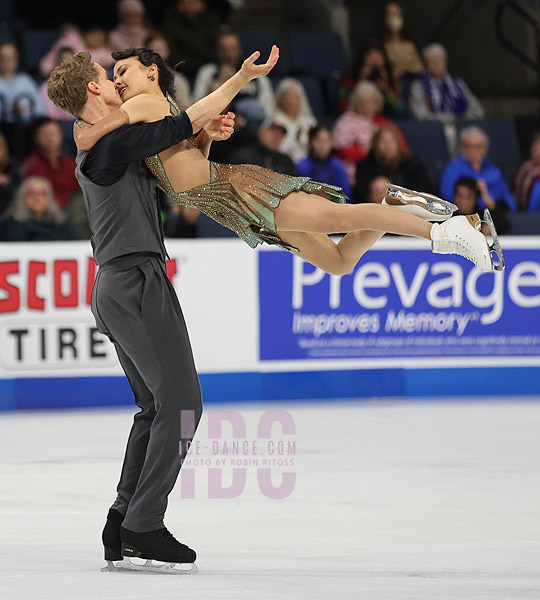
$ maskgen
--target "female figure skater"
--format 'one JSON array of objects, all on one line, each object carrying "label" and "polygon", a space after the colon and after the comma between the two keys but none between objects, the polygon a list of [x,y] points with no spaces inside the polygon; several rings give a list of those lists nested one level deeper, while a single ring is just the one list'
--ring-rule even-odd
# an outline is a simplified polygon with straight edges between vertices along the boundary
[{"label": "female figure skater", "polygon": [[[386,232],[431,240],[433,252],[444,254],[458,254],[467,258],[483,271],[495,269],[486,237],[479,230],[481,222],[477,215],[450,218],[455,208],[452,204],[432,196],[394,187],[389,189],[382,205],[369,204],[355,205],[345,204],[346,197],[340,188],[315,182],[306,177],[284,176],[254,165],[226,165],[210,162],[191,140],[182,142],[147,160],[147,166],[157,178],[161,189],[174,201],[185,206],[192,206],[234,231],[252,248],[263,242],[277,245],[292,252],[328,273],[340,275],[350,272],[364,253]],[[129,122],[152,122],[180,112],[172,100],[172,76],[160,56],[150,49],[130,49],[112,54],[117,61],[114,68],[114,81],[124,104],[118,112],[94,124],[80,123],[81,128],[76,133],[76,143],[80,149],[89,149],[105,134],[126,122],[126,113]],[[274,45],[265,69],[253,69],[258,52],[247,58],[238,72],[214,92],[198,103],[207,119],[217,116],[229,103],[241,84],[268,73],[277,61],[280,51]],[[346,233],[337,245],[327,234]],[[433,225],[427,221],[445,221]],[[196,132],[197,121],[192,126]]]}]

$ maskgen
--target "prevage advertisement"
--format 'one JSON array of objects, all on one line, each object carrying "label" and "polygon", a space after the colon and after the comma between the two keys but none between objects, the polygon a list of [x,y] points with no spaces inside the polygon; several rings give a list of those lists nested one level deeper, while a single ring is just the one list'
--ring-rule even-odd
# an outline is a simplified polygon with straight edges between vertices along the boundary
[{"label": "prevage advertisement", "polygon": [[259,253],[260,341],[260,357],[261,361],[305,359],[412,357],[528,357],[540,355],[540,242],[513,241],[505,249],[506,269],[501,272],[483,273],[462,257],[436,255],[414,242],[390,247],[387,241],[366,254],[351,273],[344,276],[331,276],[290,254],[268,251]]}]

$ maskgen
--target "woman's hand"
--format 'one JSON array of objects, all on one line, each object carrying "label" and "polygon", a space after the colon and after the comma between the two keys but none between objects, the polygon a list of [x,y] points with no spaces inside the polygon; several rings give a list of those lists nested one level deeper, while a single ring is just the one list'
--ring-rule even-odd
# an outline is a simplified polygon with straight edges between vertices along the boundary
[{"label": "woman's hand", "polygon": [[234,131],[235,117],[235,113],[229,112],[225,115],[219,115],[210,121],[204,128],[205,132],[211,140],[221,141],[224,140],[229,139]]},{"label": "woman's hand", "polygon": [[267,62],[260,65],[256,65],[255,62],[260,56],[260,52],[256,51],[244,61],[240,70],[241,75],[249,81],[268,74],[273,69],[279,58],[279,48],[275,45],[273,45]]}]

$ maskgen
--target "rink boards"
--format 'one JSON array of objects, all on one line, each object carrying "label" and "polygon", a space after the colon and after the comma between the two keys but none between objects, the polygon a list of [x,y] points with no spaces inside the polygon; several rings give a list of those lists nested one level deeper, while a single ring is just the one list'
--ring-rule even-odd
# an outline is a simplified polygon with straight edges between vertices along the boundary
[{"label": "rink boards", "polygon": [[[538,394],[540,387],[540,241],[536,238],[508,238],[503,240],[507,267],[504,272],[483,274],[459,257],[433,255],[422,240],[382,239],[346,277],[331,277],[282,250],[266,247],[254,252],[239,240],[168,240],[168,272],[178,294],[189,330],[206,401],[237,401],[315,398],[418,397]],[[96,269],[88,242],[0,244],[0,410],[121,404],[133,402],[130,390],[117,361],[112,344],[97,331],[89,306]]]}]

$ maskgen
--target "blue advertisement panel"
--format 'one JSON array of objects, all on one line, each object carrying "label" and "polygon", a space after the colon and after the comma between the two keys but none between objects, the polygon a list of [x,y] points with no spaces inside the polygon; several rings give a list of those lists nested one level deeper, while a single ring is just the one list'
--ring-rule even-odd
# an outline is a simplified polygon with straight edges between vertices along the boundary
[{"label": "blue advertisement panel", "polygon": [[260,335],[260,357],[261,361],[303,359],[419,357],[511,357],[540,356],[540,247],[505,249],[506,269],[502,272],[483,273],[460,257],[434,255],[427,249],[402,246],[398,249],[372,249],[351,273],[344,276],[331,276],[288,253],[263,250],[259,254]]}]

